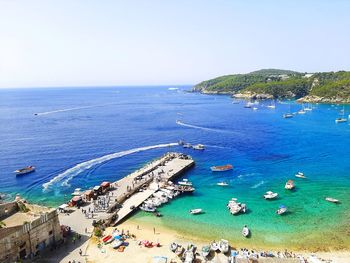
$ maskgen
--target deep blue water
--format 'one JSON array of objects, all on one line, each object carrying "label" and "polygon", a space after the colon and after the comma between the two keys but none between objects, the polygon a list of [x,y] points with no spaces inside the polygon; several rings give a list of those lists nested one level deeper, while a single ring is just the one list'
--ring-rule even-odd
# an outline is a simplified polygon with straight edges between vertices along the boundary
[{"label": "deep blue water", "polygon": [[[112,181],[124,176],[167,151],[181,151],[189,154],[196,160],[196,167],[186,174],[194,183],[197,189],[194,196],[181,198],[162,208],[164,225],[171,225],[172,221],[193,223],[194,225],[207,224],[214,226],[218,234],[224,235],[227,224],[234,230],[246,223],[255,226],[257,233],[271,230],[289,233],[305,230],[316,231],[320,225],[327,227],[334,225],[335,218],[340,222],[349,218],[345,211],[349,208],[350,172],[350,127],[348,123],[334,124],[342,105],[314,105],[314,110],[304,115],[297,115],[291,119],[283,119],[281,115],[289,110],[296,112],[301,106],[293,102],[277,102],[275,111],[266,107],[270,102],[259,103],[257,112],[243,107],[244,103],[232,104],[232,99],[227,96],[213,96],[183,92],[186,87],[176,91],[163,87],[102,87],[97,88],[17,89],[0,90],[0,191],[14,196],[17,192],[31,201],[52,205],[58,205],[68,198],[75,187],[89,188],[105,180]],[[178,146],[139,151],[105,161],[93,161],[97,158],[116,153],[115,157],[132,149],[176,142],[181,139],[193,143],[206,144],[206,150],[202,152],[185,149]],[[231,197],[237,197],[249,206],[251,213],[233,219],[224,207]],[[231,172],[215,174],[210,172],[209,166],[232,163],[236,168]],[[273,214],[281,202],[291,208],[291,215],[282,220]],[[37,172],[17,178],[12,171],[28,165],[36,165]],[[280,194],[280,199],[272,202],[263,201],[261,195],[269,189]],[[298,188],[293,194],[282,189],[287,179],[295,179]],[[202,207],[207,211],[202,217],[190,217],[186,211],[196,207]],[[323,198],[329,195],[343,200],[342,207],[323,202]],[[303,181],[293,178],[296,171],[303,171],[309,179]],[[227,180],[231,185],[225,189],[215,186],[219,180]],[[142,213],[138,213],[137,219],[155,221]],[[184,225],[179,223],[175,228],[185,231]],[[75,165],[92,160],[91,165],[85,163],[80,168]],[[180,119],[185,125],[175,124]],[[59,180],[47,184],[58,176]],[[350,108],[345,106],[346,116]]]}]

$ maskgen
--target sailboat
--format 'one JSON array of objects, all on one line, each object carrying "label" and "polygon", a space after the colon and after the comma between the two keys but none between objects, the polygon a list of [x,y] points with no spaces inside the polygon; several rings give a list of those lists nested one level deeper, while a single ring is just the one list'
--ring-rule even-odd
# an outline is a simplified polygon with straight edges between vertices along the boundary
[{"label": "sailboat", "polygon": [[347,122],[347,118],[345,118],[344,114],[345,116],[345,109],[343,105],[343,110],[341,111],[342,113],[342,117],[338,118],[336,118],[335,122],[338,123],[342,123]]},{"label": "sailboat", "polygon": [[291,112],[291,106],[289,102],[289,112],[285,114],[283,114],[283,118],[293,118],[294,116]]},{"label": "sailboat", "polygon": [[306,112],[304,105],[303,103],[302,108],[302,109],[298,111],[298,114],[305,114]]},{"label": "sailboat", "polygon": [[267,108],[274,109],[276,108],[275,104],[271,102],[271,104],[267,106]]}]

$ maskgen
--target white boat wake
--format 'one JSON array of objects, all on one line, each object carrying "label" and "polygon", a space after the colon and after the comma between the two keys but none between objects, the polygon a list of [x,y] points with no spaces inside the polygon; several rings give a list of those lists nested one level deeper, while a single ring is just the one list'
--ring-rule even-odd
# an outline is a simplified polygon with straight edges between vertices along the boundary
[{"label": "white boat wake", "polygon": [[80,163],[69,169],[59,174],[53,178],[48,182],[47,182],[42,185],[45,191],[51,186],[62,181],[61,186],[68,185],[69,181],[70,181],[76,176],[82,172],[89,169],[94,166],[101,163],[117,158],[131,154],[139,152],[158,148],[162,148],[174,146],[178,145],[178,143],[171,143],[167,144],[161,144],[150,146],[136,148],[128,150],[105,155],[101,157]]},{"label": "white boat wake", "polygon": [[108,104],[94,105],[90,106],[76,107],[72,108],[62,109],[50,111],[38,113],[35,113],[35,115],[39,116],[43,115],[47,115],[57,113],[65,112],[69,111],[73,111],[77,110],[93,108],[97,107],[101,107],[114,104],[115,103],[110,103]]},{"label": "white boat wake", "polygon": [[207,131],[220,132],[222,133],[225,132],[225,131],[217,129],[210,128],[199,126],[188,124],[178,120],[177,119],[176,124],[177,124],[181,126],[187,127],[190,128],[198,129]]},{"label": "white boat wake", "polygon": [[257,188],[266,183],[263,181],[261,181],[250,188],[254,189]]}]

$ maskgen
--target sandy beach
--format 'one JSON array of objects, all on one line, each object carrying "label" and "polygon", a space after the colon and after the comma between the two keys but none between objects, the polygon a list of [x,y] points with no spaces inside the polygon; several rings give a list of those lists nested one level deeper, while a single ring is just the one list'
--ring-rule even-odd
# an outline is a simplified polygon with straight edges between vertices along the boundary
[{"label": "sandy beach", "polygon": [[[98,247],[99,239],[95,237],[91,238],[86,250],[86,254],[87,262],[131,262],[152,262],[153,258],[159,256],[166,257],[168,261],[166,262],[182,262],[174,253],[170,251],[169,246],[174,241],[184,246],[191,243],[195,244],[200,252],[202,246],[208,244],[208,241],[200,240],[195,237],[190,238],[183,235],[172,230],[157,226],[154,228],[149,225],[136,223],[128,220],[117,227],[119,231],[123,230],[125,234],[128,230],[131,236],[131,233],[137,237],[127,239],[128,245],[123,252],[119,252],[111,247],[111,245],[104,245],[100,248]],[[302,255],[303,257],[311,262],[310,257],[311,255],[315,255],[319,258],[328,261],[340,263],[344,263],[349,262],[350,256],[350,251],[336,251],[313,253],[305,251],[292,251],[296,255]],[[258,262],[300,262],[298,259],[294,258],[289,259],[283,258],[260,258]],[[199,255],[196,262],[227,262],[228,258],[220,253],[216,253],[214,257],[209,261],[204,261]],[[159,247],[147,248],[139,244],[139,241],[148,240],[152,242],[159,242],[161,246]],[[115,228],[107,228],[104,235],[111,234]],[[248,260],[243,258],[238,260],[238,262],[248,262]],[[248,248],[249,250],[256,249],[255,251],[262,251],[257,248]],[[231,246],[235,249],[240,250],[240,247]],[[322,261],[313,261],[317,263]]]}]

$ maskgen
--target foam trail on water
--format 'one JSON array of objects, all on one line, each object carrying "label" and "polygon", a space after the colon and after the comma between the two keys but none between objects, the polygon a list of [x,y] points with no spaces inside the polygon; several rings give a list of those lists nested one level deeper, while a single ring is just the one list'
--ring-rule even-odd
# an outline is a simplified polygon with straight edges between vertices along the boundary
[{"label": "foam trail on water", "polygon": [[177,122],[176,120],[176,124],[178,124],[178,125],[190,128],[199,129],[207,131],[221,132],[225,132],[225,131],[217,129],[215,129],[199,126],[188,124],[178,120]]},{"label": "foam trail on water", "polygon": [[110,103],[108,104],[94,105],[90,106],[76,107],[72,108],[62,109],[50,111],[38,113],[36,113],[34,114],[38,116],[43,115],[47,115],[57,113],[71,111],[79,110],[83,109],[87,109],[92,108],[105,106],[114,104],[112,103]]},{"label": "foam trail on water", "polygon": [[260,182],[251,187],[252,188],[254,189],[259,187],[265,183],[264,181],[260,181]]},{"label": "foam trail on water", "polygon": [[178,145],[178,143],[170,143],[168,144],[161,144],[150,146],[136,148],[128,150],[105,155],[101,157],[80,163],[69,169],[59,174],[53,178],[48,182],[47,182],[42,185],[45,191],[51,186],[56,183],[63,181],[61,186],[68,185],[69,181],[82,172],[89,169],[94,166],[101,163],[117,158],[131,154],[139,152],[158,148],[162,148],[174,146]]}]

